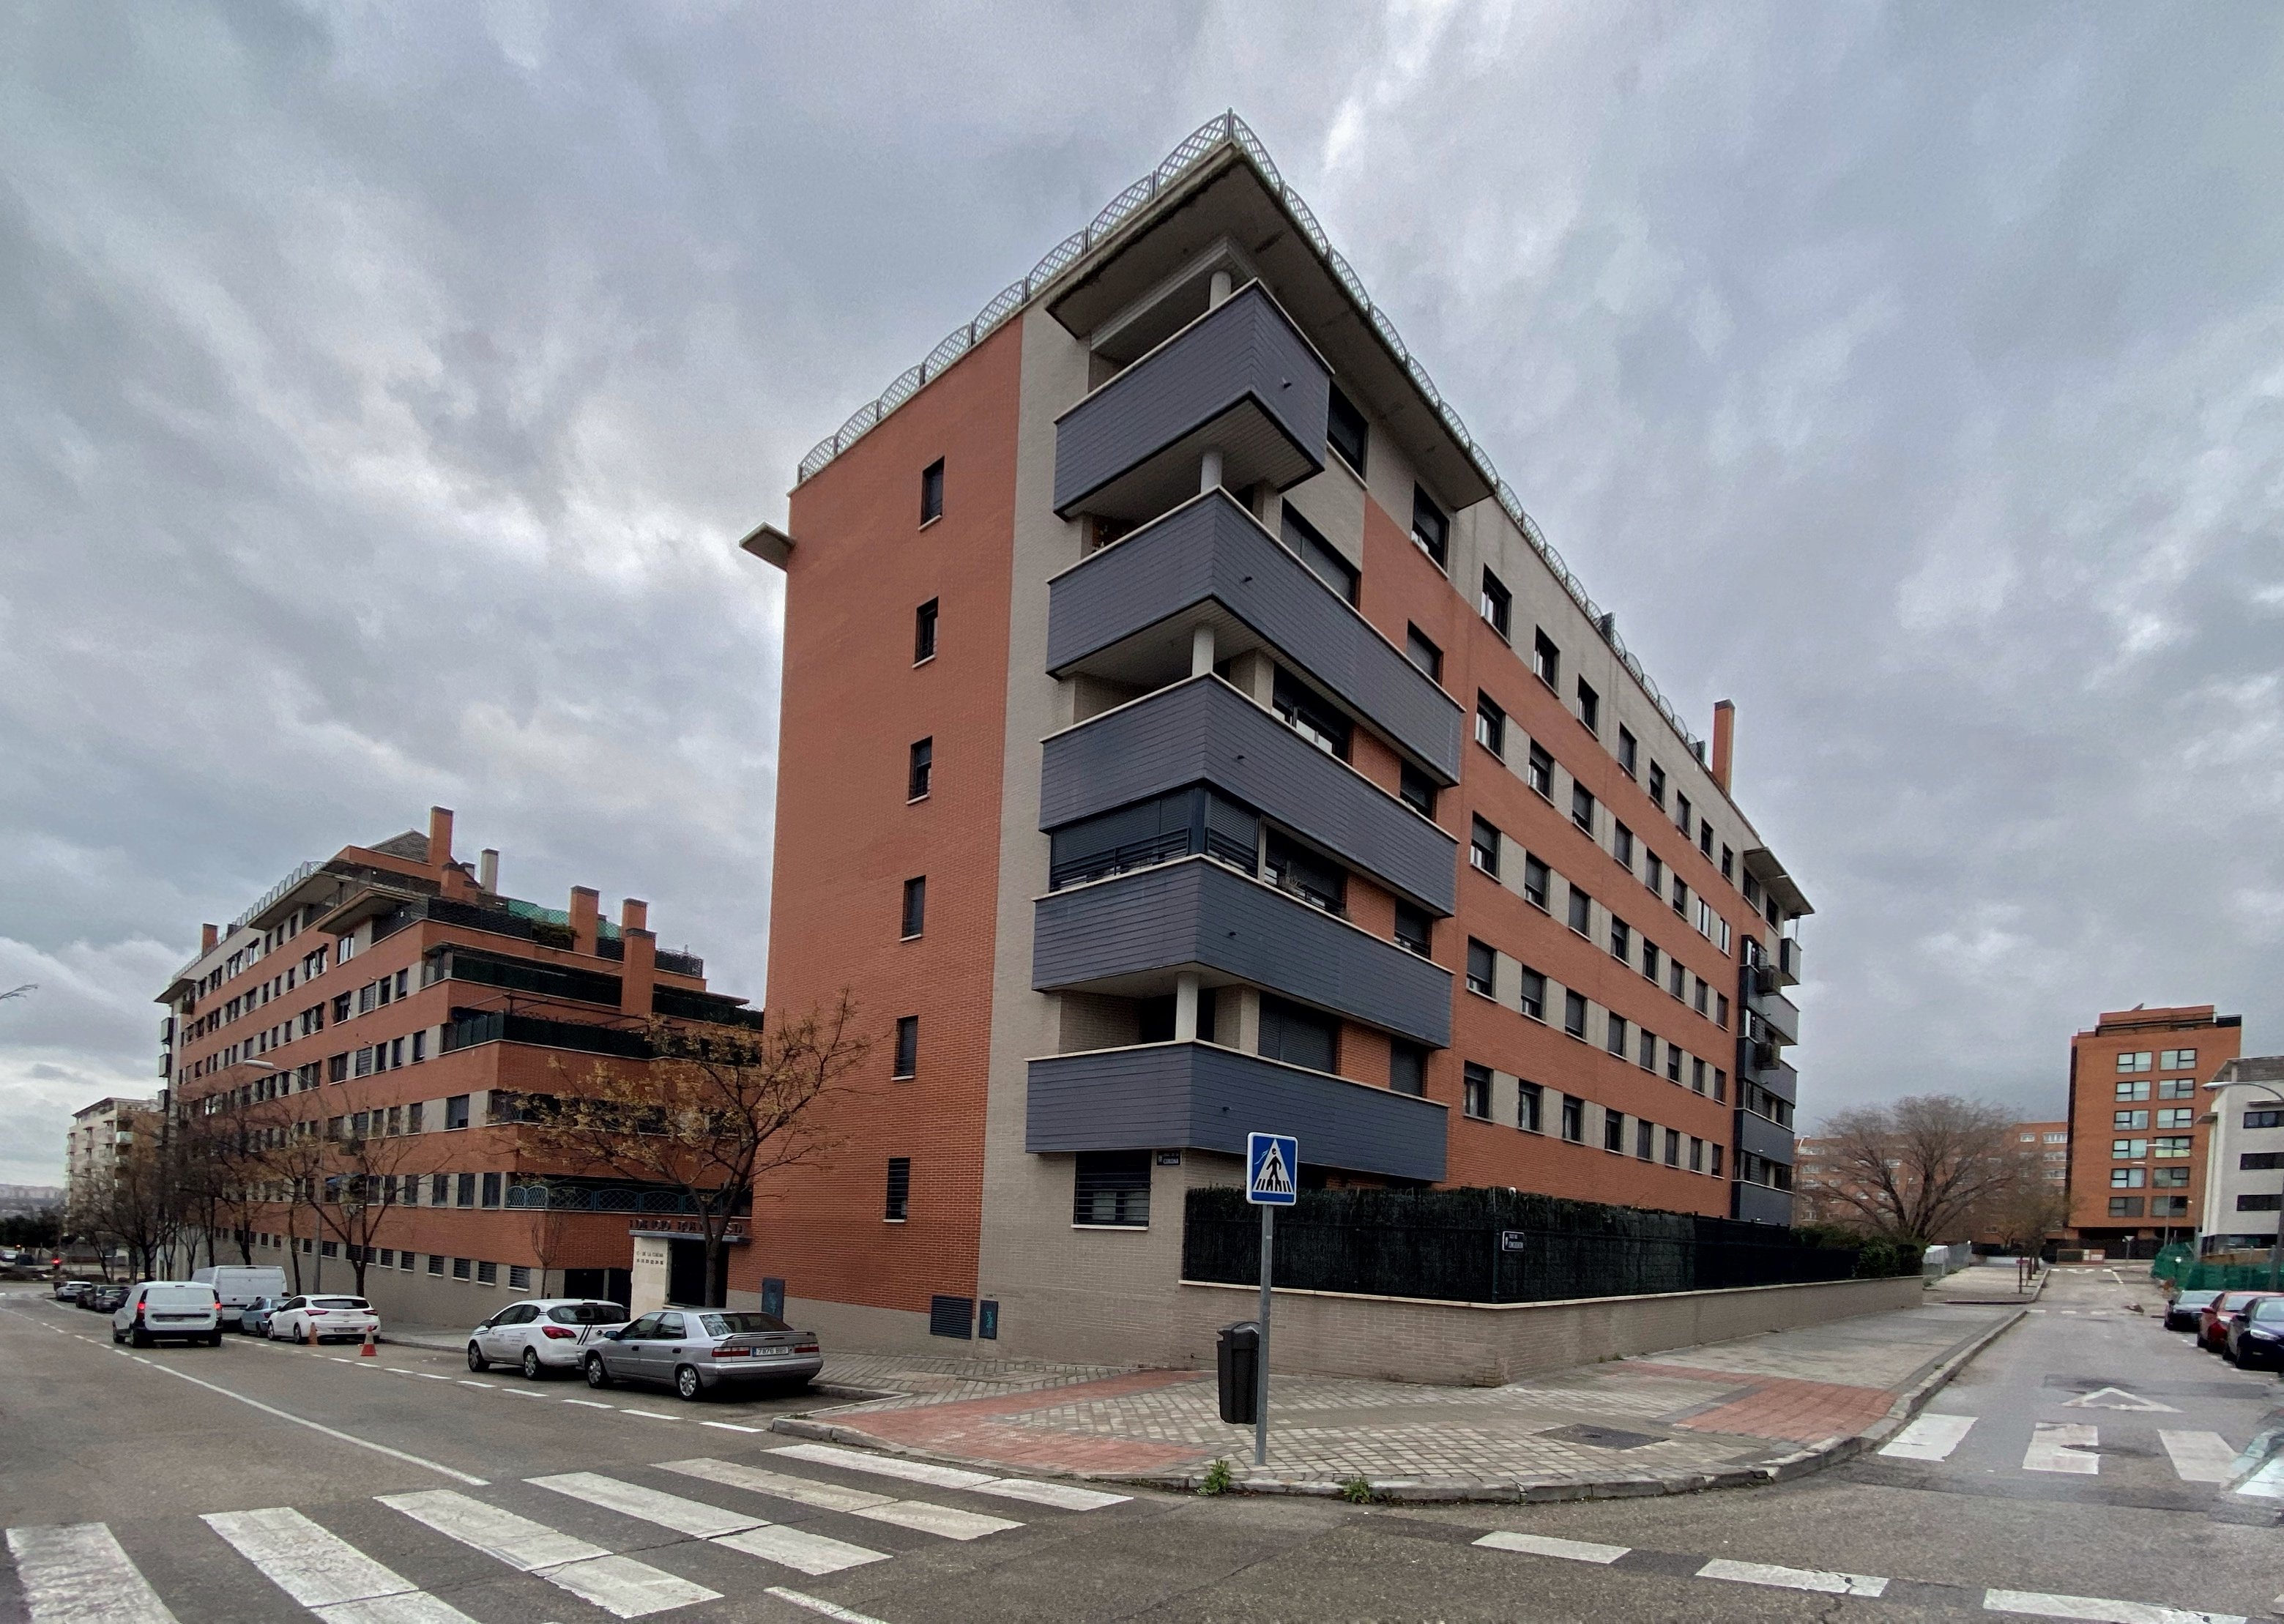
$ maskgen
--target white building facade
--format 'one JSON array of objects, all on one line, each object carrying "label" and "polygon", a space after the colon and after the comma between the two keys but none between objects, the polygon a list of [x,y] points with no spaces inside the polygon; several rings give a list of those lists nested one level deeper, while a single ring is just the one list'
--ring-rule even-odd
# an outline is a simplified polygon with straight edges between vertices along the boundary
[{"label": "white building facade", "polygon": [[2280,1208],[2284,1208],[2284,1056],[2244,1057],[2224,1065],[2206,1090],[2212,1118],[2200,1232],[2202,1253],[2270,1248],[2277,1242]]}]

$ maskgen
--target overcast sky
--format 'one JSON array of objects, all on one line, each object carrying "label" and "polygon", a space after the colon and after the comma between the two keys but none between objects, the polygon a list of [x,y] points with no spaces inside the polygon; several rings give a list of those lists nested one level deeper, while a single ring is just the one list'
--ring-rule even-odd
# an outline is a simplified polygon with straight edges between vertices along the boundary
[{"label": "overcast sky", "polygon": [[2249,1049],[2284,1047],[2274,996],[2284,926],[2284,12],[2272,6],[1156,4],[938,6],[105,5],[54,0],[0,9],[0,979],[39,991],[0,1005],[0,1181],[58,1182],[67,1113],[106,1093],[156,1087],[157,992],[197,942],[300,861],[420,824],[431,802],[458,808],[462,853],[501,846],[505,888],[558,906],[573,883],[650,899],[663,942],[699,949],[719,988],[763,995],[779,596],[734,539],[784,510],[799,455],[1208,116],[1232,105],[1252,124],[1545,527],[1701,733],[1719,697],[1739,704],[1738,796],[1811,894],[1801,1113],[1938,1088],[2059,1113],[2069,1035],[2107,1007],[2209,1001],[2245,1015]]}]

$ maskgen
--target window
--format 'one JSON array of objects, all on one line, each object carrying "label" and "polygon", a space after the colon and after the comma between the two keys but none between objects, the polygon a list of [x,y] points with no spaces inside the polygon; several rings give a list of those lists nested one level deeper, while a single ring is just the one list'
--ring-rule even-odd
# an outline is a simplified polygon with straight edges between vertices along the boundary
[{"label": "window", "polygon": [[907,940],[921,936],[925,925],[927,881],[925,877],[915,877],[903,882],[901,923],[901,938]]},{"label": "window", "polygon": [[1433,779],[1412,763],[1407,761],[1401,764],[1399,777],[1399,798],[1424,817],[1433,821],[1437,798],[1437,787]]},{"label": "window", "polygon": [[1412,664],[1434,681],[1440,683],[1443,656],[1440,649],[1414,625],[1408,624],[1405,648],[1406,655]]},{"label": "window", "polygon": [[1263,1058],[1330,1074],[1337,1070],[1339,1021],[1310,1010],[1264,995],[1260,1001],[1258,1053]]},{"label": "window", "polygon": [[1730,1002],[1726,995],[1716,995],[1714,1020],[1717,1027],[1726,1030],[1730,1023]]},{"label": "window", "polygon": [[1674,998],[1680,999],[1686,996],[1687,973],[1679,961],[1670,958],[1668,962],[1668,990]]},{"label": "window", "polygon": [[2243,1193],[2236,1197],[2235,1210],[2241,1212],[2264,1212],[2276,1211],[2284,1206],[2284,1192]]},{"label": "window", "polygon": [[1680,1143],[1682,1136],[1676,1129],[1667,1128],[1663,1131],[1663,1163],[1670,1167],[1678,1167],[1680,1160]]},{"label": "window", "polygon": [[915,612],[914,648],[914,664],[924,663],[935,658],[937,652],[937,636],[939,600],[933,598],[919,606]]},{"label": "window", "polygon": [[2272,1152],[2240,1153],[2239,1170],[2272,1170],[2284,1167],[2284,1152]]},{"label": "window", "polygon": [[1478,742],[1496,755],[1504,756],[1506,713],[1486,695],[1479,691],[1475,716],[1474,737]]},{"label": "window", "polygon": [[1701,820],[1699,827],[1699,844],[1701,854],[1709,858],[1712,855],[1713,840],[1713,832],[1709,820]]},{"label": "window", "polygon": [[[1665,1075],[1668,1081],[1678,1085],[1683,1081],[1683,1052],[1678,1047],[1669,1044],[1667,1050]],[[1702,1092],[1702,1061],[1699,1061],[1699,1092]]]},{"label": "window", "polygon": [[1654,1125],[1646,1120],[1636,1119],[1634,1153],[1638,1159],[1648,1161],[1654,1159],[1655,1134],[1656,1130]]},{"label": "window", "polygon": [[464,1094],[448,1097],[445,1102],[445,1127],[447,1130],[464,1129],[470,1126],[470,1096]]},{"label": "window", "polygon": [[1543,1020],[1545,1017],[1545,980],[1544,974],[1523,966],[1521,970],[1521,989],[1518,1006],[1526,1016],[1535,1020]]},{"label": "window", "polygon": [[1467,990],[1487,996],[1492,996],[1494,990],[1495,952],[1489,945],[1474,939],[1468,941],[1466,977]]},{"label": "window", "polygon": [[1463,1081],[1463,1113],[1469,1118],[1489,1120],[1490,1116],[1491,1076],[1489,1069],[1470,1061],[1465,1065]]},{"label": "window", "polygon": [[1612,955],[1622,961],[1631,962],[1631,928],[1623,921],[1613,916],[1610,922],[1609,949]]},{"label": "window", "polygon": [[2108,1215],[2114,1217],[2138,1217],[2142,1214],[2142,1198],[2111,1198],[2108,1204]]},{"label": "window", "polygon": [[1661,956],[1660,949],[1645,938],[1641,949],[1641,967],[1643,975],[1654,984],[1659,981]]},{"label": "window", "polygon": [[497,1283],[497,1266],[496,1262],[480,1261],[476,1265],[476,1279],[478,1284],[489,1286],[496,1286]]},{"label": "window", "polygon": [[944,459],[939,458],[923,470],[921,477],[920,523],[924,526],[941,517],[943,511]]},{"label": "window", "polygon": [[1664,808],[1666,795],[1666,777],[1661,766],[1654,761],[1650,764],[1647,789],[1650,798],[1661,809]]},{"label": "window", "polygon": [[1585,1037],[1587,1002],[1583,995],[1574,991],[1566,991],[1564,1028],[1567,1035],[1582,1040]]},{"label": "window", "polygon": [[1543,682],[1559,692],[1560,662],[1560,649],[1542,629],[1535,629],[1532,660],[1534,674]]},{"label": "window", "polygon": [[1148,1227],[1152,1153],[1146,1151],[1081,1152],[1075,1157],[1073,1223],[1077,1226],[1144,1229]]},{"label": "window", "polygon": [[2191,1154],[2192,1136],[2161,1136],[2152,1140],[2152,1155],[2158,1159],[2186,1159]]},{"label": "window", "polygon": [[1623,1154],[1623,1117],[1622,1113],[1606,1108],[1603,1116],[1603,1147],[1607,1152]]},{"label": "window", "polygon": [[2284,1110],[2273,1109],[2247,1110],[2243,1114],[2242,1127],[2247,1129],[2271,1128],[2284,1125]]},{"label": "window", "polygon": [[531,1272],[528,1266],[518,1265],[509,1265],[508,1284],[510,1289],[517,1291],[528,1291],[531,1286]]},{"label": "window", "polygon": [[2151,1070],[2153,1057],[2152,1051],[2139,1051],[2130,1053],[2121,1053],[2116,1057],[2116,1069],[2121,1074]]},{"label": "window", "polygon": [[910,1157],[893,1157],[887,1159],[884,1221],[899,1222],[905,1222],[908,1216],[911,1164]]},{"label": "window", "polygon": [[1487,568],[1482,573],[1480,605],[1481,615],[1504,640],[1510,636],[1512,595],[1492,571]]},{"label": "window", "polygon": [[1480,816],[1473,818],[1470,847],[1470,859],[1474,867],[1494,878],[1498,875],[1501,836],[1498,830]]},{"label": "window", "polygon": [[1423,957],[1430,956],[1432,945],[1432,918],[1425,910],[1408,903],[1397,902],[1394,909],[1394,939],[1400,945]]},{"label": "window", "polygon": [[930,795],[932,780],[933,737],[915,742],[911,747],[908,771],[908,800],[916,800]]},{"label": "window", "polygon": [[1670,897],[1672,910],[1678,915],[1686,917],[1689,890],[1683,878],[1677,872],[1670,875]]},{"label": "window", "polygon": [[1692,825],[1693,816],[1689,798],[1685,794],[1677,793],[1675,800],[1676,811],[1675,821],[1686,838]]},{"label": "window", "polygon": [[482,1175],[481,1206],[489,1209],[499,1208],[501,1202],[502,1175],[497,1172],[487,1172]]},{"label": "window", "polygon": [[2109,1183],[2112,1188],[2137,1189],[2144,1187],[2146,1175],[2144,1169],[2138,1167],[2114,1167],[2110,1171]]},{"label": "window", "polygon": [[450,1175],[439,1173],[430,1175],[429,1204],[433,1206],[444,1206],[448,1200],[450,1182]]},{"label": "window", "polygon": [[1665,871],[1662,860],[1653,852],[1646,852],[1642,883],[1655,894],[1662,894],[1664,882]]},{"label": "window", "polygon": [[1631,831],[1623,822],[1614,822],[1612,854],[1616,863],[1631,872],[1635,856],[1635,840]]},{"label": "window", "polygon": [[2185,1217],[2188,1211],[2187,1198],[2180,1196],[2151,1197],[2150,1208],[2152,1216]]},{"label": "window", "polygon": [[1709,1154],[1708,1170],[1710,1175],[1719,1177],[1723,1175],[1724,1148],[1719,1144],[1709,1144],[1708,1147]]},{"label": "window", "polygon": [[1734,876],[1734,854],[1733,848],[1725,845],[1721,847],[1720,870],[1725,881],[1733,883]]},{"label": "window", "polygon": [[1282,509],[1281,538],[1287,547],[1300,558],[1307,568],[1352,606],[1358,597],[1359,573],[1310,522],[1287,504]]},{"label": "window", "polygon": [[1448,542],[1448,519],[1422,488],[1415,485],[1415,491],[1412,533],[1413,540],[1428,552],[1440,568],[1446,566]]},{"label": "window", "polygon": [[442,1276],[444,1272],[446,1260],[442,1254],[427,1254],[426,1271],[429,1276]]},{"label": "window", "polygon": [[2160,1099],[2187,1099],[2194,1097],[2196,1081],[2192,1078],[2160,1080],[2156,1084],[2156,1097]]},{"label": "window", "polygon": [[1351,728],[1347,717],[1279,667],[1272,684],[1272,707],[1280,719],[1318,748],[1341,761],[1349,759]]},{"label": "window", "polygon": [[1518,1081],[1517,1127],[1521,1130],[1536,1134],[1542,1132],[1543,1090],[1540,1085],[1527,1081]]},{"label": "window", "polygon": [[1574,884],[1568,888],[1568,923],[1572,930],[1583,935],[1589,934],[1591,924],[1592,898]]},{"label": "window", "polygon": [[2149,1125],[2149,1113],[2147,1110],[2115,1111],[2113,1118],[2113,1128],[2121,1130],[2146,1130]]},{"label": "window", "polygon": [[911,1080],[916,1076],[918,1047],[919,1039],[919,1019],[916,1014],[898,1018],[896,1024],[892,1079]]},{"label": "window", "polygon": [[2178,1070],[2192,1068],[2196,1065],[2197,1052],[2196,1049],[2178,1049],[2162,1051],[2159,1063],[2161,1069],[2169,1070]]},{"label": "window", "polygon": [[1526,780],[1529,788],[1551,800],[1553,784],[1553,764],[1552,756],[1542,746],[1533,743],[1529,749]]},{"label": "window", "polygon": [[2121,1081],[2115,1084],[2116,1097],[2120,1100],[2147,1100],[2150,1097],[2150,1082],[2144,1081]]},{"label": "window", "polygon": [[1646,1027],[1639,1027],[1638,1031],[1637,1064],[1646,1070],[1655,1070],[1659,1039]]},{"label": "window", "polygon": [[1575,1097],[1564,1097],[1560,1110],[1560,1136],[1565,1142],[1576,1144],[1584,1142],[1584,1101]]},{"label": "window", "polygon": [[1326,437],[1330,445],[1359,477],[1365,472],[1368,442],[1368,425],[1363,414],[1335,384],[1330,386]]},{"label": "window", "polygon": [[1713,1085],[1712,1097],[1717,1103],[1725,1102],[1725,1071],[1717,1066],[1713,1073]]},{"label": "window", "polygon": [[1424,1098],[1428,1051],[1421,1046],[1399,1039],[1392,1039],[1390,1044],[1390,1091]]},{"label": "window", "polygon": [[1595,823],[1596,798],[1585,786],[1574,781],[1573,787],[1571,816],[1573,823],[1591,839],[1594,836]]},{"label": "window", "polygon": [[2154,1167],[2151,1176],[2151,1185],[2155,1188],[2186,1188],[2190,1182],[2191,1170],[2186,1167]]},{"label": "window", "polygon": [[476,1204],[477,1175],[473,1173],[463,1173],[454,1175],[454,1206],[460,1207],[473,1207]]},{"label": "window", "polygon": [[1581,678],[1576,684],[1577,713],[1580,720],[1589,731],[1599,735],[1599,694]]},{"label": "window", "polygon": [[1630,730],[1622,726],[1618,730],[1616,758],[1621,770],[1630,777],[1636,777],[1638,753],[1638,741]]},{"label": "window", "polygon": [[1693,1135],[1688,1141],[1689,1147],[1688,1167],[1693,1173],[1701,1172],[1703,1168],[1703,1142]]},{"label": "window", "polygon": [[1701,1095],[1705,1094],[1707,1088],[1707,1063],[1701,1058],[1693,1058],[1691,1061],[1691,1086],[1693,1092]]},{"label": "window", "polygon": [[1606,1045],[1609,1053],[1622,1060],[1625,1058],[1627,1044],[1628,1023],[1624,1018],[1613,1011],[1606,1014]]},{"label": "window", "polygon": [[1548,908],[1551,871],[1542,860],[1526,853],[1523,864],[1523,892],[1527,901],[1545,911]]},{"label": "window", "polygon": [[1693,1007],[1700,1015],[1709,1015],[1709,985],[1701,977],[1695,980]]}]

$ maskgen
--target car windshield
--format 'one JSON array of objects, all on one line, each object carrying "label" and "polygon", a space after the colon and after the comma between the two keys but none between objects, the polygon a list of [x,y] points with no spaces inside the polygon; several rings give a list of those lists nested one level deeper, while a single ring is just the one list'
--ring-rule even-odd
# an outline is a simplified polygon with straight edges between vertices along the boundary
[{"label": "car windshield", "polygon": [[213,1306],[215,1298],[212,1288],[204,1284],[149,1285],[145,1293],[145,1303],[152,1308],[206,1308]]},{"label": "car windshield", "polygon": [[2249,1317],[2254,1322],[2263,1323],[2284,1322],[2284,1296],[2262,1300],[2252,1306]]},{"label": "car windshield", "polygon": [[370,1307],[365,1300],[354,1297],[323,1297],[311,1299],[311,1306],[321,1308],[344,1310],[363,1310]]},{"label": "car windshield", "polygon": [[2232,1311],[2241,1308],[2255,1299],[2250,1292],[2227,1292],[2219,1297],[2213,1305],[2217,1310]]},{"label": "car windshield", "polygon": [[770,1315],[754,1312],[724,1314],[709,1313],[699,1316],[708,1332],[715,1337],[781,1332],[790,1329],[784,1322]]},{"label": "car windshield", "polygon": [[2212,1301],[2218,1293],[2213,1291],[2184,1292],[2176,1300],[2176,1308],[2201,1308]]},{"label": "car windshield", "polygon": [[626,1321],[628,1315],[622,1306],[609,1302],[591,1301],[558,1306],[548,1311],[548,1318],[559,1323],[586,1326],[618,1324]]}]

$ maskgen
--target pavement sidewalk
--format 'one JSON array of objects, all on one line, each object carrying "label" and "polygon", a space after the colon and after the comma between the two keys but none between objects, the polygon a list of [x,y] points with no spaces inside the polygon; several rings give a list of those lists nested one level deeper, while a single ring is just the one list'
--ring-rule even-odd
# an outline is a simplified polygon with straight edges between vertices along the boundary
[{"label": "pavement sidewalk", "polygon": [[1257,1493],[1338,1494],[1359,1478],[1385,1500],[1563,1500],[1667,1494],[1783,1480],[1873,1447],[1900,1427],[1963,1362],[2025,1313],[2004,1303],[1931,1303],[1926,1307],[1551,1372],[1500,1388],[1452,1387],[1280,1375],[1273,1383],[1269,1466],[1251,1468],[1252,1428],[1221,1423],[1210,1372],[1052,1365],[1044,1362],[849,1353],[828,1360],[827,1381],[896,1396],[819,1408],[772,1424],[780,1433],[1008,1471],[1120,1480],[1172,1488],[1197,1487],[1215,1460],[1229,1461],[1236,1486]]}]

